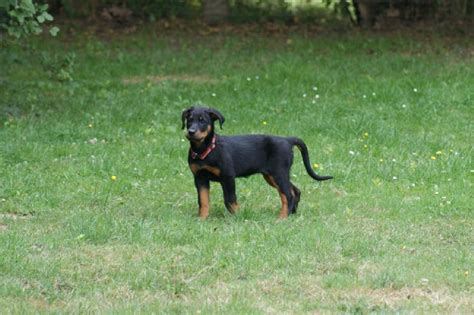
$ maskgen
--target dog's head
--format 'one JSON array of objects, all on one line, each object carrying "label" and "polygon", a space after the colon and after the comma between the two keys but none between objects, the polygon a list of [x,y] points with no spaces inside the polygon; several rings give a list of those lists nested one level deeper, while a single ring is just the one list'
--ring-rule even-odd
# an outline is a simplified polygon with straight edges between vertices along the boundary
[{"label": "dog's head", "polygon": [[214,127],[214,121],[218,119],[221,129],[225,119],[222,114],[218,111],[212,108],[196,107],[193,106],[187,109],[182,112],[182,129],[186,128],[186,137],[191,141],[197,143],[201,143],[213,131]]}]

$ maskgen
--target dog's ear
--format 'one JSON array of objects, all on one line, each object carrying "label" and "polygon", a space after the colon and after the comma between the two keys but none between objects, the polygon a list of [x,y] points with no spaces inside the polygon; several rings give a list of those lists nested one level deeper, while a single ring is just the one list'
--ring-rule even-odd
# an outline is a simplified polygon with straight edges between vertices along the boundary
[{"label": "dog's ear", "polygon": [[191,107],[187,109],[182,112],[182,128],[183,130],[185,126],[185,122],[188,117],[189,117],[190,113],[194,108],[195,107]]},{"label": "dog's ear", "polygon": [[222,129],[222,126],[225,120],[224,116],[218,111],[216,109],[210,108],[206,111],[208,112],[210,116],[213,121],[218,120],[219,120],[219,124],[221,129]]}]

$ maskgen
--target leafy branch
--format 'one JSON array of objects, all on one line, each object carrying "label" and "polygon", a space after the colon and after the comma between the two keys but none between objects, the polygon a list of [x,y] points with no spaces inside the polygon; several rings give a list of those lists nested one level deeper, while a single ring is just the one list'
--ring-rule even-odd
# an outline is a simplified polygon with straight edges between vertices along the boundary
[{"label": "leafy branch", "polygon": [[[48,4],[39,4],[32,1],[34,0],[7,0],[0,2],[0,9],[5,10],[8,16],[7,22],[0,25],[8,31],[8,34],[17,38],[25,37],[32,34],[37,35],[43,32],[42,24],[53,21],[54,17],[47,12]],[[49,29],[49,33],[53,36],[56,36],[59,31],[58,27],[54,26]]]}]

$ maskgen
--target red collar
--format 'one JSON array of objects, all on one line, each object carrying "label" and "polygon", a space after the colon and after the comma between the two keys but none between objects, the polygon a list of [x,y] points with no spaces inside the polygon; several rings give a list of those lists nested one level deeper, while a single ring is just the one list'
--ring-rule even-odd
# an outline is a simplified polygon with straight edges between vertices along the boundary
[{"label": "red collar", "polygon": [[196,159],[199,158],[200,160],[204,160],[213,150],[216,146],[216,136],[214,135],[211,142],[211,145],[207,147],[205,151],[200,154],[199,154],[195,152],[190,148],[190,152],[192,159]]}]

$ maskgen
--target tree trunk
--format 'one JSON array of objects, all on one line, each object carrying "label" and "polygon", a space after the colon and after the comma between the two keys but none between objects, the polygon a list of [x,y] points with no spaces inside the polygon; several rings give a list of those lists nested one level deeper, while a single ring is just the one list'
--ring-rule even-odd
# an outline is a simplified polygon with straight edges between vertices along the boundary
[{"label": "tree trunk", "polygon": [[358,25],[364,28],[369,28],[373,26],[375,22],[377,7],[380,1],[366,0],[353,0],[357,21]]},{"label": "tree trunk", "polygon": [[229,12],[229,8],[227,0],[203,0],[203,17],[205,22],[212,25],[220,23],[226,20]]}]

